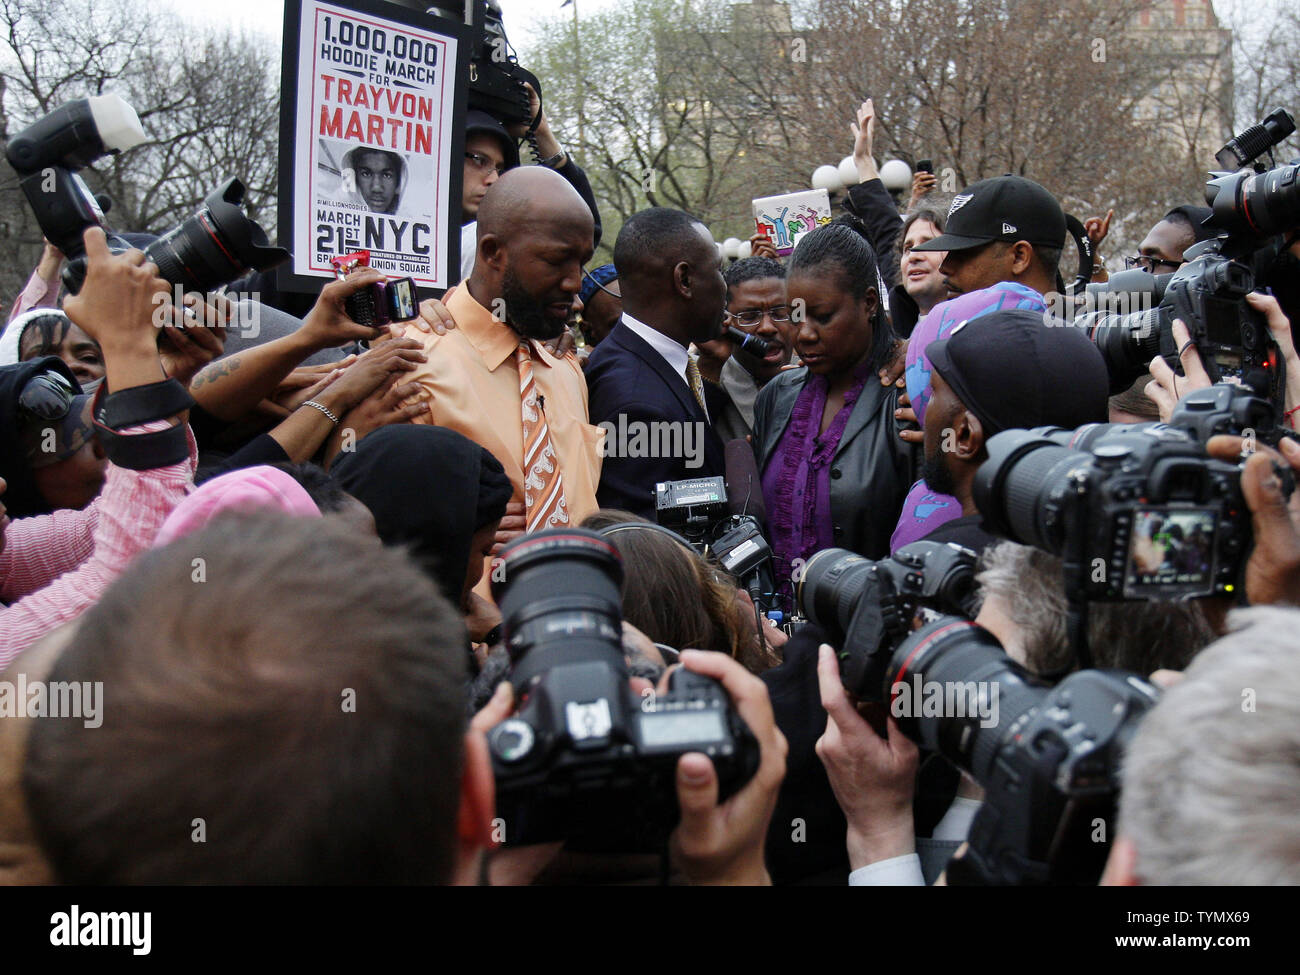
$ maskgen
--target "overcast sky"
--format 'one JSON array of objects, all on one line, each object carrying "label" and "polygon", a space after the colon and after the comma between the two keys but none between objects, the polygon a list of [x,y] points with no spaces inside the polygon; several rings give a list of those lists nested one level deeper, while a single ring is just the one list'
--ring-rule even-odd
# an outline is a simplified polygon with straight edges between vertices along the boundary
[{"label": "overcast sky", "polygon": [[[161,6],[171,8],[190,21],[239,25],[279,38],[283,16],[283,5],[272,0],[223,0],[218,4],[196,4],[191,0],[154,0]],[[532,25],[553,13],[571,14],[570,8],[561,9],[561,0],[499,0],[507,33],[516,47],[527,46],[527,36]],[[1222,18],[1240,8],[1253,11],[1253,20],[1258,23],[1267,23],[1266,11],[1290,0],[1215,0],[1214,7]],[[617,0],[576,0],[581,15],[612,5]]]},{"label": "overcast sky", "polygon": [[[217,4],[196,4],[191,0],[154,0],[162,6],[169,7],[185,19],[195,22],[241,26],[274,38],[280,38],[283,19],[283,4],[268,0],[222,0]],[[553,12],[560,13],[562,0],[500,0],[507,35],[516,47],[526,46],[531,26]],[[580,15],[611,5],[616,0],[577,0]],[[562,10],[565,15],[572,15],[569,7]]]}]

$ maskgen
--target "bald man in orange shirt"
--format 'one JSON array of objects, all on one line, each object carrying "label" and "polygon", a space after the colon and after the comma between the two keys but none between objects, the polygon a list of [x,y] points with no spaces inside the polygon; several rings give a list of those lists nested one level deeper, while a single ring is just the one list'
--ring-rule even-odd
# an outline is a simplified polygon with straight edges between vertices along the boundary
[{"label": "bald man in orange shirt", "polygon": [[497,547],[519,532],[574,526],[596,509],[604,431],[588,423],[587,390],[581,367],[572,353],[559,358],[541,343],[563,335],[582,279],[582,269],[593,253],[593,218],[583,199],[563,178],[543,167],[526,167],[506,172],[485,197],[478,214],[477,257],[472,275],[444,301],[456,327],[441,334],[429,334],[412,324],[405,334],[422,341],[428,360],[403,379],[419,384],[429,396],[430,410],[421,420],[458,431],[490,451],[501,462],[514,487],[514,497],[497,537]]}]

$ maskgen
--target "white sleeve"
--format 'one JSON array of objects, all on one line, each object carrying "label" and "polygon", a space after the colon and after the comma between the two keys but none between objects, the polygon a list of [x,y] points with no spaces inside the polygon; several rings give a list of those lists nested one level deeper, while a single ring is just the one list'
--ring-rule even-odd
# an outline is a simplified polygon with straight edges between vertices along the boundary
[{"label": "white sleeve", "polygon": [[461,237],[460,257],[461,265],[461,276],[460,283],[465,283],[471,275],[476,259],[477,231],[477,221],[472,221],[462,226]]},{"label": "white sleeve", "polygon": [[857,869],[849,874],[849,886],[925,886],[919,858],[915,852],[905,855],[876,862]]}]

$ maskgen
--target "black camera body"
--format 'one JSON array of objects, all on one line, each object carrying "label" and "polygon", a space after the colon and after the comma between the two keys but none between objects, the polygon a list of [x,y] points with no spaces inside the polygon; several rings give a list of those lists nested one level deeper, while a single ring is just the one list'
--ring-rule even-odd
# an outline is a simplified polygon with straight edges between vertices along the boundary
[{"label": "black camera body", "polygon": [[1094,424],[1071,432],[1052,427],[1006,431],[989,439],[989,458],[977,471],[972,490],[977,505],[991,531],[1060,556],[1065,564],[1067,591],[1086,600],[1180,599],[1236,593],[1252,539],[1250,513],[1241,494],[1239,466],[1207,457],[1203,444],[1186,431],[1162,424]]},{"label": "black camera body", "polygon": [[[1268,367],[1276,377],[1285,368],[1263,316],[1248,305],[1244,298],[1256,288],[1252,268],[1219,254],[1219,241],[1207,241],[1199,245],[1203,251],[1191,248],[1193,255],[1184,266],[1173,272],[1165,287],[1165,296],[1160,305],[1162,320],[1182,319],[1213,383],[1229,377],[1243,379],[1254,370]],[[1161,327],[1159,353],[1172,365],[1177,362],[1179,349],[1175,347],[1171,327]]]},{"label": "black camera body", "polygon": [[873,562],[844,549],[828,549],[815,553],[801,571],[795,595],[802,614],[827,631],[829,642],[837,649],[842,681],[848,690],[864,701],[880,701],[881,682],[892,651],[912,630],[917,613],[974,616],[978,608],[974,580],[976,553],[957,544],[921,540],[900,548],[888,558]]},{"label": "black camera body", "polygon": [[103,225],[104,207],[77,173],[100,157],[128,150],[146,139],[134,109],[115,94],[67,102],[16,134],[6,146],[6,157],[20,177],[20,183],[45,237],[64,254],[74,258],[83,252],[82,234],[90,227]]},{"label": "black camera body", "polygon": [[[1196,244],[1183,254],[1187,263],[1171,274],[1149,275],[1137,270],[1117,275],[1106,283],[1087,286],[1083,309],[1073,322],[1086,330],[1103,354],[1111,378],[1112,392],[1118,392],[1146,373],[1149,362],[1159,353],[1176,373],[1180,368],[1171,328],[1174,318],[1183,320],[1213,382],[1265,375],[1271,399],[1280,406],[1285,392],[1285,364],[1263,316],[1247,305],[1244,297],[1255,289],[1257,274],[1264,273],[1280,253],[1278,235],[1300,226],[1300,163],[1266,169],[1257,162],[1254,172],[1212,172],[1204,193],[1213,213],[1206,223],[1223,231],[1222,236]],[[1231,140],[1216,157],[1221,165],[1246,166],[1294,131],[1294,122],[1280,109]]]},{"label": "black camera body", "polygon": [[[967,855],[949,865],[948,882],[996,885],[1095,884],[1100,878],[1114,833],[1123,757],[1140,721],[1159,698],[1156,688],[1136,675],[1114,670],[1080,670],[1049,688],[1013,661],[989,631],[963,619],[945,616],[908,636],[894,651],[883,680],[899,729],[920,746],[937,752],[972,776],[985,790],[984,802],[970,826]],[[900,706],[902,689],[912,686],[969,686],[994,699],[996,720],[987,723],[974,713],[935,715]]]},{"label": "black camera body", "polygon": [[1110,376],[1112,393],[1120,392],[1146,373],[1151,359],[1160,354],[1173,370],[1181,370],[1172,331],[1173,320],[1182,319],[1213,383],[1226,378],[1241,379],[1263,369],[1275,398],[1284,394],[1286,366],[1262,316],[1247,304],[1244,298],[1256,288],[1253,267],[1220,254],[1221,241],[1204,241],[1188,250],[1189,261],[1173,273],[1154,275],[1136,270],[1117,275],[1107,283],[1087,286],[1089,306],[1138,308],[1120,315],[1103,309],[1076,317],[1074,325],[1084,328],[1101,351]]},{"label": "black camera body", "polygon": [[487,735],[496,782],[496,813],[504,821],[506,846],[572,839],[594,848],[652,852],[668,835],[678,819],[675,778],[678,759],[689,751],[709,755],[718,773],[720,802],[750,781],[758,766],[759,746],[719,683],[684,670],[674,671],[666,694],[637,697],[631,690],[622,646],[620,586],[623,574],[617,550],[598,533],[573,529],[544,531],[514,541],[501,552],[501,571],[492,586],[503,615],[504,642],[515,663],[510,678],[522,703],[517,713],[494,727]]},{"label": "black camera body", "polygon": [[1171,414],[1170,425],[1186,432],[1203,445],[1212,437],[1218,435],[1248,436],[1274,447],[1290,433],[1276,424],[1276,412],[1271,402],[1257,395],[1248,387],[1230,383],[1219,383],[1210,387],[1194,390],[1180,399]]},{"label": "black camera body", "polygon": [[[119,152],[145,140],[134,110],[115,95],[72,101],[52,111],[16,135],[5,150],[8,159],[20,176],[21,183],[45,237],[70,259],[61,276],[69,292],[78,293],[85,277],[83,233],[92,226],[104,226],[104,209],[76,172],[106,154]],[[247,269],[267,270],[290,258],[289,251],[270,245],[262,228],[247,217],[242,206],[246,186],[233,176],[210,194],[192,216],[148,246],[144,255],[158,266],[161,277],[186,292],[206,292],[241,275]],[[130,250],[131,244],[106,230],[111,252]]]}]

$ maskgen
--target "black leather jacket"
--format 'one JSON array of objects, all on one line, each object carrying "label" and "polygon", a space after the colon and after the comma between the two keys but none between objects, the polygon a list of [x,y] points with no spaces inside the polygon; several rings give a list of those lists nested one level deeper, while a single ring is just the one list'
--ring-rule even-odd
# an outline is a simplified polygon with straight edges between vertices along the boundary
[{"label": "black leather jacket", "polygon": [[[908,490],[916,478],[916,459],[914,450],[897,436],[899,425],[893,414],[901,391],[897,387],[883,388],[874,374],[869,377],[854,408],[834,456],[830,472],[830,497],[835,544],[874,560],[885,557]],[[765,386],[756,400],[753,442],[759,472],[763,473],[788,426],[795,403],[809,375],[806,368],[782,372]],[[776,517],[774,510],[767,510],[769,519]]]}]

